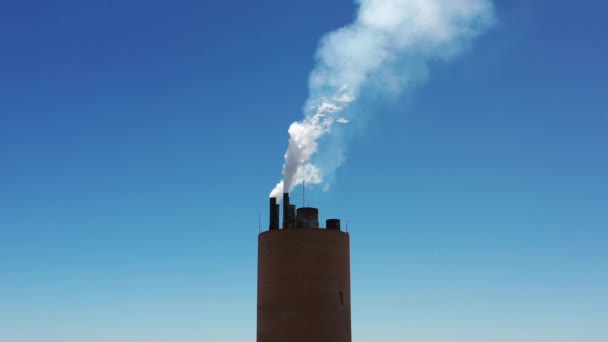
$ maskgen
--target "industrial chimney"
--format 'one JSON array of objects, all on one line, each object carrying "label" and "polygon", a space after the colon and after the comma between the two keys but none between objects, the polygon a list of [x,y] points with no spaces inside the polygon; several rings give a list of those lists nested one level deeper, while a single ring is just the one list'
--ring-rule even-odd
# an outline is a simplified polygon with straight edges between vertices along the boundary
[{"label": "industrial chimney", "polygon": [[270,214],[269,223],[269,230],[278,229],[279,229],[279,207],[277,203],[277,199],[271,196],[270,201],[269,209]]},{"label": "industrial chimney", "polygon": [[270,219],[269,230],[259,234],[258,239],[257,338],[257,342],[351,342],[350,264],[350,251],[349,234],[340,230],[340,219],[330,219],[326,221],[326,228],[319,227],[319,212],[317,208],[304,207],[296,209],[289,201],[289,193],[284,193],[283,198],[283,229],[278,229],[279,215],[279,206],[275,197],[270,199]]}]

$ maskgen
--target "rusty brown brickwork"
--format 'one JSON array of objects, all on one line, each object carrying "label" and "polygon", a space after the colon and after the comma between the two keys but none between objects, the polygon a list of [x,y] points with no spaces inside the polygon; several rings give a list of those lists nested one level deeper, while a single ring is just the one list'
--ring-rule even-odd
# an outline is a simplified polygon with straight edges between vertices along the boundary
[{"label": "rusty brown brickwork", "polygon": [[260,234],[258,238],[258,287],[257,310],[257,342],[351,342],[350,262],[349,239],[348,233],[337,230],[330,230],[315,228],[270,230]]}]

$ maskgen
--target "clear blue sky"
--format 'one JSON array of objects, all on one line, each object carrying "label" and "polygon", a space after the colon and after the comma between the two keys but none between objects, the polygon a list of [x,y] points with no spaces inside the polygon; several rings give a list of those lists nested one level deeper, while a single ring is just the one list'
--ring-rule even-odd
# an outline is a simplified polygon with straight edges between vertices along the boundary
[{"label": "clear blue sky", "polygon": [[[152,341],[255,341],[256,319],[256,274],[258,211],[266,227],[267,195],[280,177],[289,123],[300,118],[317,41],[324,33],[351,22],[355,9],[351,0],[316,1],[5,1],[0,11],[0,340],[9,342]],[[373,117],[348,147],[346,164],[338,170],[330,191],[310,190],[309,197],[324,218],[335,216],[348,220],[351,233],[353,341],[597,342],[608,341],[608,46],[605,2],[533,1],[515,0],[496,2],[497,25],[477,42],[471,51],[448,64],[434,65],[428,82],[394,102],[375,106]]]}]

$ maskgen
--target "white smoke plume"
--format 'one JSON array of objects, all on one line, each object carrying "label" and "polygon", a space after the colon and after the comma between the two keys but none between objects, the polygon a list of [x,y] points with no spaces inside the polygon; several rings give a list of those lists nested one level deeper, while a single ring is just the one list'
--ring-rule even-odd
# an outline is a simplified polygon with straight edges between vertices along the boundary
[{"label": "white smoke plume", "polygon": [[281,193],[291,191],[297,184],[320,184],[338,165],[327,167],[313,163],[312,157],[318,150],[319,139],[332,132],[334,123],[345,124],[354,119],[344,117],[348,107],[365,91],[379,93],[398,94],[425,77],[429,62],[452,58],[469,45],[479,35],[489,28],[494,20],[492,0],[356,0],[359,5],[357,16],[352,24],[329,33],[321,41],[316,54],[317,62],[311,73],[309,81],[309,98],[306,102],[304,120],[292,123],[289,128],[289,143],[283,167],[283,180],[272,190],[270,197],[280,198]]}]

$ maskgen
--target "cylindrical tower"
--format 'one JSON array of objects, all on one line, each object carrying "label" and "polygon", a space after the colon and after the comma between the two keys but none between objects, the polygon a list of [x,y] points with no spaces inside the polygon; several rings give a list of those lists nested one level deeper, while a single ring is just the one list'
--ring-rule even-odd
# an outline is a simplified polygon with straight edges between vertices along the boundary
[{"label": "cylindrical tower", "polygon": [[[339,230],[339,221],[336,228],[335,221],[331,229],[297,226],[292,229],[275,229],[260,233],[258,239],[257,342],[351,342],[350,264],[349,234]],[[303,212],[315,213],[314,207]]]},{"label": "cylindrical tower", "polygon": [[302,228],[319,228],[318,215],[318,208],[302,207],[297,209],[296,219],[296,223],[297,227]]}]

